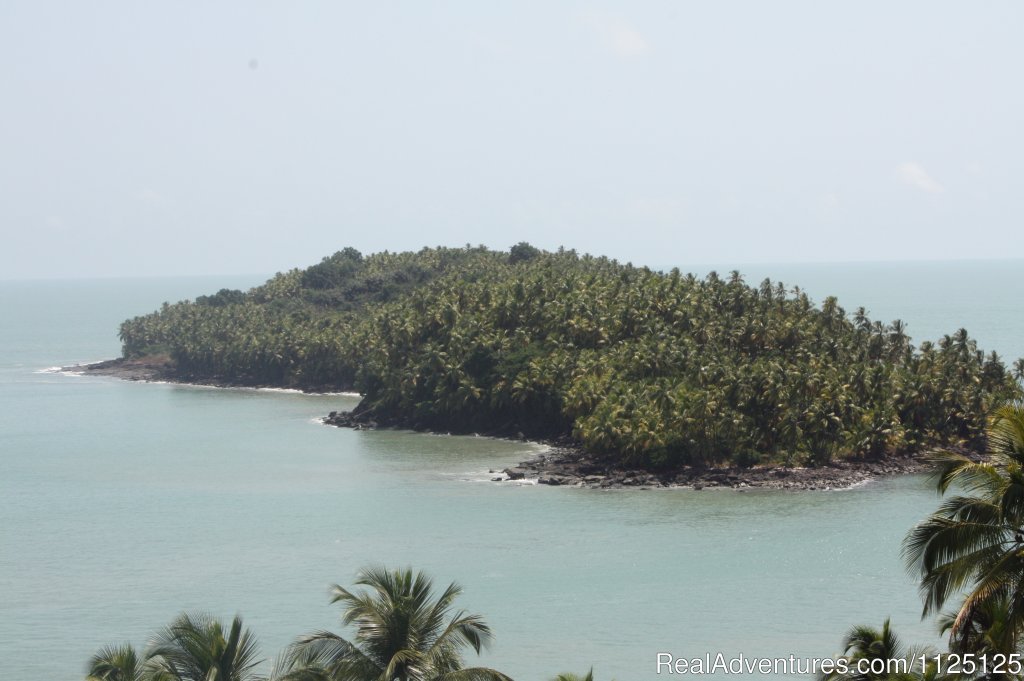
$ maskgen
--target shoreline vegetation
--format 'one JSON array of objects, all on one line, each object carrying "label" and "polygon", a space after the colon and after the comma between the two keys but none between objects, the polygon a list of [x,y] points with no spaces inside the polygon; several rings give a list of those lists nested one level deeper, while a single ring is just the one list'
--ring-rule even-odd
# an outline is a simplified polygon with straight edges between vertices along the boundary
[{"label": "shoreline vegetation", "polygon": [[[846,489],[880,477],[924,472],[932,469],[932,458],[939,452],[893,455],[877,460],[835,460],[815,466],[760,465],[748,466],[726,465],[686,465],[672,469],[652,470],[626,466],[615,456],[591,453],[569,437],[543,439],[538,441],[548,446],[547,450],[513,466],[491,471],[493,482],[536,480],[538,484],[603,489],[633,488],[637,489],[686,488],[697,490],[718,488],[745,491],[757,489],[794,490],[833,490]],[[373,430],[383,428],[410,429],[400,421],[377,423],[372,412],[357,409],[347,412],[332,412],[322,421],[327,425],[363,430]],[[522,433],[484,432],[480,433],[461,433],[514,440],[527,440]],[[965,456],[977,455],[964,447],[957,447],[957,452]]]},{"label": "shoreline vegetation", "polygon": [[[756,490],[842,490],[882,477],[925,472],[931,469],[931,453],[912,456],[893,456],[877,461],[836,461],[816,467],[786,466],[722,467],[704,468],[686,467],[678,471],[656,472],[621,467],[613,458],[591,455],[568,437],[554,440],[530,440],[549,447],[544,452],[509,467],[491,470],[493,482],[514,482],[536,479],[537,484],[600,489],[650,489],[667,488]],[[63,372],[109,377],[132,381],[166,382],[216,388],[278,389],[279,386],[242,384],[226,382],[195,382],[178,379],[168,356],[156,356],[131,359],[119,358],[87,364],[60,367]],[[321,420],[325,425],[362,430],[389,428],[402,429],[401,425],[384,425],[357,411],[334,411]],[[482,436],[527,442],[522,433],[472,433]],[[337,390],[330,393],[303,391],[312,394],[334,394],[351,391]],[[960,454],[972,456],[973,452],[960,447]]]},{"label": "shoreline vegetation", "polygon": [[[536,470],[552,482],[593,486],[690,482],[695,486],[754,481],[764,469],[817,471],[792,477],[794,486],[847,486],[879,470],[920,468],[920,460],[936,450],[985,451],[985,416],[994,406],[1021,398],[1024,359],[1008,367],[996,353],[984,353],[964,329],[915,346],[903,321],[872,321],[862,307],[849,315],[832,296],[816,304],[801,289],[766,280],[752,287],[736,272],[699,279],[676,270],[661,272],[563,249],[550,253],[521,242],[506,252],[479,247],[423,249],[419,252],[363,254],[349,247],[308,268],[281,273],[249,291],[228,290],[169,305],[121,324],[122,363],[99,369],[145,378],[148,363],[159,379],[206,385],[290,388],[313,392],[355,391],[364,397],[352,414],[327,418],[332,425],[488,435],[552,443],[566,451]],[[762,484],[791,476],[774,472]]]}]

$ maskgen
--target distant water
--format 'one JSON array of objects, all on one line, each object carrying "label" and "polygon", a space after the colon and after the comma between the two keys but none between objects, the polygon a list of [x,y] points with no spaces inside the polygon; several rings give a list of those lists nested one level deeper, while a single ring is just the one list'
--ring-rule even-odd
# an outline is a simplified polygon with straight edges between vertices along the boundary
[{"label": "distant water", "polygon": [[[47,367],[117,355],[116,323],[168,301],[260,281],[230,278],[61,282],[0,282],[0,551],[0,655],[9,678],[30,681],[77,679],[88,656],[103,644],[128,640],[139,643],[183,609],[204,608],[224,618],[241,611],[271,658],[296,634],[322,628],[338,630],[337,611],[326,603],[330,583],[350,584],[358,567],[372,562],[422,567],[442,582],[457,578],[466,588],[461,605],[486,616],[496,632],[496,645],[483,660],[521,680],[549,678],[562,671],[594,670],[599,679],[652,679],[658,651],[691,657],[711,653],[811,657],[837,654],[842,635],[853,623],[879,624],[888,614],[907,640],[934,641],[933,624],[919,621],[919,601],[898,560],[898,540],[937,503],[919,476],[892,479],[841,492],[782,493],[678,490],[610,492],[490,483],[489,473],[532,454],[535,446],[481,438],[341,430],[318,425],[317,416],[355,404],[354,398],[134,383],[47,373]],[[849,312],[862,303],[882,319],[904,318],[916,340],[964,327],[1006,357],[1024,356],[1024,305],[1016,290],[1022,263],[936,265],[859,265],[776,268],[770,275],[805,287],[817,300],[834,292]]]}]

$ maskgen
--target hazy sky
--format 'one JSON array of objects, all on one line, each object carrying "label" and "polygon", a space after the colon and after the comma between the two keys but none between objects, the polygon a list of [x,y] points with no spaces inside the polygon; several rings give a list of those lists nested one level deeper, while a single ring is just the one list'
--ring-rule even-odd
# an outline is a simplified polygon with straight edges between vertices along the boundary
[{"label": "hazy sky", "polygon": [[349,244],[365,252],[468,243],[505,247],[523,239],[545,248],[570,247],[650,265],[777,261],[1024,257],[1024,163],[1023,2],[909,2],[506,2],[19,2],[0,0],[0,278],[270,272],[308,264]]}]

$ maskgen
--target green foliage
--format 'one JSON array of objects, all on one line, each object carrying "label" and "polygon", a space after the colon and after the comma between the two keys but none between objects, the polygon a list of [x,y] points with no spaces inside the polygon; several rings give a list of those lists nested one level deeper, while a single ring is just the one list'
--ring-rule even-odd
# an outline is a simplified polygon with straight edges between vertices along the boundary
[{"label": "green foliage", "polygon": [[[886,618],[881,629],[862,625],[852,627],[844,639],[844,654],[841,659],[846,670],[838,670],[818,676],[820,681],[939,681],[949,677],[940,673],[933,660],[938,651],[927,647],[906,647],[890,626],[890,621]],[[926,662],[923,670],[920,657],[925,656]]]},{"label": "green foliage", "polygon": [[360,574],[356,583],[367,590],[354,592],[335,585],[331,602],[343,604],[342,622],[356,629],[351,641],[330,632],[317,632],[299,639],[287,652],[274,675],[276,681],[303,681],[315,679],[345,681],[375,681],[382,679],[397,681],[511,681],[504,674],[489,668],[463,666],[462,651],[468,647],[478,654],[491,640],[491,630],[480,616],[452,609],[462,589],[454,582],[435,597],[432,581],[425,575],[409,569],[389,570],[382,568],[366,568]]},{"label": "green foliage", "polygon": [[239,290],[227,289],[222,289],[212,296],[199,296],[195,301],[197,305],[202,305],[219,307],[229,305],[240,304],[245,301],[245,293]]},{"label": "green foliage", "polygon": [[517,262],[532,260],[542,254],[541,250],[524,241],[517,244],[511,247],[509,255],[509,262],[513,264]]},{"label": "green foliage", "polygon": [[[1017,642],[1020,637],[1020,623],[1014,602],[1003,594],[986,600],[977,607],[972,609],[965,621],[960,621],[958,612],[944,613],[939,620],[939,631],[950,636],[949,647],[951,652],[995,659],[997,655],[1009,656],[1018,651]],[[989,678],[1019,678],[1020,675],[1004,674],[994,674]]]},{"label": "green foliage", "polygon": [[226,629],[218,620],[204,614],[185,614],[181,615],[166,629],[158,634],[149,653],[157,662],[156,669],[179,681],[254,681],[258,678],[254,670],[262,661],[258,656],[257,642],[251,632],[243,627],[241,619],[237,615]]},{"label": "green foliage", "polygon": [[940,455],[935,480],[941,495],[956,489],[941,505],[937,511],[913,528],[904,540],[903,551],[908,568],[920,575],[925,614],[939,611],[953,598],[967,593],[957,613],[943,623],[952,643],[967,647],[979,637],[979,625],[986,631],[998,622],[1001,632],[987,632],[1009,652],[1016,652],[1024,626],[1024,532],[1024,403],[1015,403],[998,408],[992,415],[988,431],[989,458],[981,463],[954,453]]},{"label": "green foliage", "polygon": [[586,448],[644,467],[772,461],[819,464],[837,457],[873,458],[956,443],[979,447],[984,439],[985,414],[992,405],[1020,396],[1022,388],[996,354],[983,355],[964,329],[915,349],[901,321],[886,325],[868,319],[862,308],[849,317],[833,297],[816,307],[803,292],[767,280],[752,288],[735,272],[724,279],[713,273],[703,280],[673,270],[667,274],[565,250],[548,253],[521,242],[508,254],[475,247],[367,255],[348,248],[309,268],[280,274],[241,297],[217,294],[224,304],[182,302],[125,322],[120,329],[126,357],[157,351],[168,352],[182,378],[225,380],[242,384],[357,389],[365,395],[364,405],[383,421],[460,432],[523,433],[530,436],[574,435]]},{"label": "green foliage", "polygon": [[90,659],[87,669],[86,681],[157,681],[161,674],[152,658],[146,654],[139,654],[133,646],[129,644],[107,646],[101,649]]},{"label": "green foliage", "polygon": [[321,290],[326,289],[338,288],[351,281],[359,270],[362,263],[362,255],[357,249],[347,248],[329,257],[325,257],[321,262],[306,269],[302,275],[302,284],[304,288]]},{"label": "green foliage", "polygon": [[241,619],[236,616],[228,627],[208,615],[184,613],[175,619],[168,627],[157,634],[149,648],[141,654],[130,645],[108,646],[101,649],[88,663],[86,681],[259,681],[263,679],[254,670],[263,662],[258,657],[257,643],[251,632],[243,627]]},{"label": "green foliage", "polygon": [[[321,631],[298,639],[278,660],[270,678],[276,681],[511,681],[505,674],[486,667],[464,667],[462,655],[467,648],[478,654],[492,641],[492,631],[481,616],[453,609],[462,588],[453,582],[436,594],[431,579],[421,572],[374,567],[362,570],[355,584],[367,588],[357,593],[335,585],[331,602],[343,604],[342,623],[355,629],[351,641],[329,632]],[[207,615],[184,613],[156,635],[148,648],[140,654],[130,644],[103,647],[87,664],[86,681],[267,681],[256,670],[262,664],[255,639],[236,616],[228,628]]]},{"label": "green foliage", "polygon": [[552,681],[594,681],[593,676],[593,669],[591,668],[586,675],[581,675],[573,673],[563,673],[556,676]]},{"label": "green foliage", "polygon": [[[1024,633],[1024,449],[1024,402],[1013,402],[994,409],[986,427],[987,457],[981,461],[953,452],[937,454],[933,480],[940,495],[950,494],[935,512],[914,527],[903,540],[903,555],[909,569],[920,576],[919,590],[924,602],[923,616],[938,614],[939,631],[948,636],[948,653],[943,653],[944,664],[937,664],[935,650],[905,650],[886,620],[881,630],[863,626],[853,627],[844,641],[848,670],[821,676],[819,681],[934,681],[974,679],[989,681],[1021,681],[1019,661]],[[883,665],[888,660],[912,660],[923,656],[927,663],[897,673]],[[857,661],[879,663],[871,674],[853,666]],[[997,357],[986,362],[993,377],[998,377]],[[941,612],[953,598],[961,601],[957,610]]]}]

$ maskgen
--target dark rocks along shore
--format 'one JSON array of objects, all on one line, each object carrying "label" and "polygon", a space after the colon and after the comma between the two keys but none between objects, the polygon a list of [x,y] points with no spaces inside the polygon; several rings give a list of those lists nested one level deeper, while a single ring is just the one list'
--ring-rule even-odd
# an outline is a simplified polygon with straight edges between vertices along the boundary
[{"label": "dark rocks along shore", "polygon": [[[546,442],[551,446],[545,453],[505,469],[493,479],[497,481],[537,480],[538,484],[606,489],[627,488],[649,489],[673,487],[683,487],[695,489],[728,488],[739,490],[763,489],[823,490],[847,488],[878,477],[921,472],[928,469],[927,456],[892,456],[876,461],[840,461],[814,468],[771,466],[712,468],[689,466],[666,472],[656,472],[621,467],[613,458],[597,456],[583,450],[567,438]],[[175,375],[170,357],[158,356],[136,360],[120,359],[63,368],[67,371],[141,381],[166,380],[193,383]],[[380,419],[358,408],[350,412],[333,412],[323,420],[326,424],[359,430],[410,426],[395,419]],[[485,433],[490,435],[523,439],[522,433]],[[229,387],[233,384],[212,382],[203,384]]]},{"label": "dark rocks along shore", "polygon": [[[603,457],[586,452],[567,439],[546,443],[551,446],[545,453],[503,470],[491,480],[496,482],[536,480],[538,484],[606,489],[627,488],[645,489],[683,487],[699,490],[713,488],[729,488],[738,490],[763,489],[827,490],[848,488],[869,480],[887,476],[920,472],[930,469],[926,456],[892,456],[876,461],[838,461],[831,464],[812,468],[778,466],[732,467],[685,467],[666,472],[655,472],[621,467],[612,457]],[[358,409],[352,412],[333,412],[323,420],[328,425],[363,430],[385,427],[403,427],[400,423],[385,418],[383,422]]]},{"label": "dark rocks along shore", "polygon": [[729,488],[737,490],[762,489],[824,490],[848,488],[874,478],[926,471],[928,464],[920,458],[894,457],[875,462],[837,462],[830,465],[812,468],[775,466],[707,468],[686,467],[668,472],[656,472],[618,467],[576,448],[553,447],[549,452],[504,470],[502,480],[536,479],[539,484],[607,489],[624,488],[652,489],[657,488],[684,487],[699,490],[713,488]]},{"label": "dark rocks along shore", "polygon": [[120,358],[89,364],[62,367],[62,371],[92,375],[110,376],[126,380],[145,381],[172,380],[173,376],[173,364],[168,356],[162,355],[135,359]]}]

